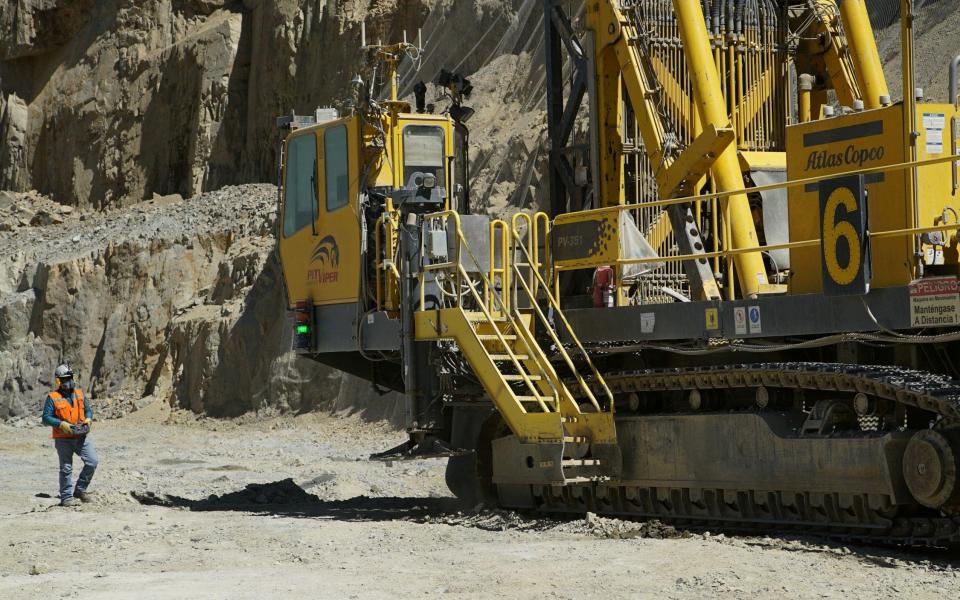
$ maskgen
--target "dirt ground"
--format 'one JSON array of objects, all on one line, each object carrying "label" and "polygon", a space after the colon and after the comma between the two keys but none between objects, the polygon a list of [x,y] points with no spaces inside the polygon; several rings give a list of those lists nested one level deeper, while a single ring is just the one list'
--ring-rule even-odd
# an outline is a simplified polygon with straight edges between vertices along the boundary
[{"label": "dirt ground", "polygon": [[401,442],[402,435],[379,424],[316,414],[259,421],[198,419],[155,404],[121,419],[96,423],[92,434],[102,461],[93,486],[98,501],[73,510],[56,507],[56,458],[46,429],[0,425],[0,598],[200,598],[570,598],[880,598],[885,597],[946,598],[960,595],[960,554],[842,546],[812,540],[735,537],[675,532],[670,528],[598,518],[572,521],[552,521],[492,510],[458,512],[445,488],[441,461],[414,462],[390,467],[365,460],[368,454]]}]

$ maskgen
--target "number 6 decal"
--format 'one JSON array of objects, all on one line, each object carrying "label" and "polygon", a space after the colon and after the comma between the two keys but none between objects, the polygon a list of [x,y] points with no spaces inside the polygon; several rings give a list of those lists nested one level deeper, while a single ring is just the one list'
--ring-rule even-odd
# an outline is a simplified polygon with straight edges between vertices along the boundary
[{"label": "number 6 decal", "polygon": [[862,176],[851,176],[820,183],[821,245],[823,287],[825,295],[862,295],[869,292],[870,278],[870,252],[868,224],[867,197]]}]

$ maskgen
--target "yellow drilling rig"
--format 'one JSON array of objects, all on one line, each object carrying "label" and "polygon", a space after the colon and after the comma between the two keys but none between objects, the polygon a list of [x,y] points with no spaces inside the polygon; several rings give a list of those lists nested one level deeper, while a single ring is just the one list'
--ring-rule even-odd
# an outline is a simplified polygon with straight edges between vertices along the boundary
[{"label": "yellow drilling rig", "polygon": [[[892,102],[864,0],[590,0],[574,24],[558,0],[544,0],[550,203],[548,210],[500,219],[470,212],[466,156],[469,80],[443,71],[435,83],[452,101],[444,115],[428,114],[424,85],[417,85],[416,107],[397,98],[397,66],[404,57],[418,58],[420,44],[364,45],[389,93],[383,101],[358,76],[351,113],[282,118],[279,246],[297,352],[405,394],[409,442],[372,459],[447,457],[449,487],[463,499],[556,513],[586,512],[661,519],[686,527],[734,530],[795,530],[858,541],[947,546],[960,544],[960,295],[957,64],[953,63],[950,102],[934,105],[913,94],[912,1],[901,1],[904,101]],[[587,114],[588,144],[573,135]]]}]

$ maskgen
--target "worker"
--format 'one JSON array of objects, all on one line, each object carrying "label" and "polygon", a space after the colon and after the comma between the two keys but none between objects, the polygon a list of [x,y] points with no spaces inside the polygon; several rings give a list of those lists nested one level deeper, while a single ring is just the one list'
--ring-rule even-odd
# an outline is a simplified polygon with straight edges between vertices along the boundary
[{"label": "worker", "polygon": [[[56,367],[55,377],[58,388],[47,395],[44,405],[42,422],[52,428],[54,443],[59,459],[59,485],[60,505],[67,507],[77,506],[81,502],[89,502],[93,500],[87,491],[98,463],[97,454],[88,434],[92,421],[92,410],[86,402],[83,393],[76,384],[73,372],[67,364]],[[84,465],[74,489],[72,479],[74,453],[79,455]]]}]

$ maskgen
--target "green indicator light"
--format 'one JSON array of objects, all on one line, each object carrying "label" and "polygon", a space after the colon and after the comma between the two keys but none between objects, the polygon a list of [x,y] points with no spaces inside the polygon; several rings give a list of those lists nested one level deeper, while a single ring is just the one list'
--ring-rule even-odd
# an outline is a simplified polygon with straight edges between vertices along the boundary
[{"label": "green indicator light", "polygon": [[309,333],[309,326],[304,324],[300,325],[298,325],[296,329],[296,333],[300,335],[304,335]]}]

